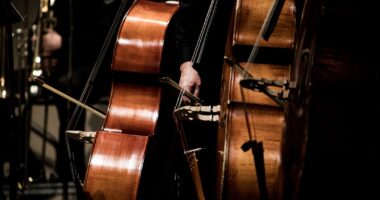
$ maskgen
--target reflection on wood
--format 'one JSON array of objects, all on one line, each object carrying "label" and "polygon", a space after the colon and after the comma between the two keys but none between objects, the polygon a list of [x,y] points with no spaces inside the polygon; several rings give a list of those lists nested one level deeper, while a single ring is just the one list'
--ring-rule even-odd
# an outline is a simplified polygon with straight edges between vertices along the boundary
[{"label": "reflection on wood", "polygon": [[[240,80],[246,78],[239,68],[226,64],[223,69],[221,89],[221,108],[220,123],[218,135],[217,180],[217,199],[229,200],[236,199],[275,199],[279,196],[278,189],[279,167],[281,163],[280,150],[283,136],[284,116],[284,110],[268,96],[261,92],[240,87]],[[273,1],[259,1],[239,0],[236,5],[236,12],[232,20],[229,40],[227,44],[225,56],[237,63],[255,78],[261,78],[275,80],[281,82],[289,79],[289,71],[291,64],[291,54],[293,46],[295,27],[295,13],[294,2],[290,0],[285,2],[275,29],[268,41],[255,41],[263,39],[258,35]],[[242,151],[242,145],[250,141],[263,143],[263,163],[257,163],[258,152],[252,149],[248,152]],[[257,55],[253,60],[247,56],[253,48],[255,43],[260,45]],[[265,172],[260,172],[260,164],[264,168]],[[273,90],[278,91],[279,87],[272,87]]]}]

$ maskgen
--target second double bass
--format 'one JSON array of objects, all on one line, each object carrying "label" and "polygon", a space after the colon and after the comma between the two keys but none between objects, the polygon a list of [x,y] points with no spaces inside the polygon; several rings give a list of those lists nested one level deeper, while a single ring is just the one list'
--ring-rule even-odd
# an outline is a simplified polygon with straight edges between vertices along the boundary
[{"label": "second double bass", "polygon": [[[223,71],[221,93],[221,119],[218,138],[218,162],[217,199],[259,199],[264,200],[277,198],[282,195],[278,192],[279,167],[281,163],[280,150],[284,120],[284,113],[283,104],[278,98],[267,91],[272,88],[277,92],[276,82],[282,82],[288,79],[288,72],[291,62],[291,52],[293,45],[295,23],[294,16],[295,12],[293,0],[281,1],[261,1],[241,0],[236,3],[235,13],[232,20],[232,26],[226,52],[227,59]],[[284,3],[278,17],[277,24],[269,40],[264,40],[264,33],[267,28],[268,18],[277,13],[271,13],[275,8],[276,3]],[[242,88],[242,79],[249,79],[258,83],[253,85],[258,88]],[[246,51],[252,49],[251,54]]]},{"label": "second double bass", "polygon": [[[162,189],[170,182],[165,177],[171,178],[169,170],[170,166],[165,166],[167,157],[163,154],[170,152],[171,145],[160,145],[164,148],[153,152],[153,147],[168,138],[169,133],[156,133],[164,128],[157,122],[160,120],[159,111],[161,107],[162,90],[157,79],[162,71],[161,66],[168,63],[163,63],[164,51],[164,44],[169,24],[178,7],[178,3],[167,3],[141,0],[135,2],[127,12],[120,27],[115,47],[112,68],[114,76],[108,110],[104,124],[101,130],[97,132],[89,163],[84,185],[84,190],[88,199],[138,199],[165,198],[166,189]],[[153,138],[158,134],[161,139]],[[148,155],[155,152],[154,156]]]}]

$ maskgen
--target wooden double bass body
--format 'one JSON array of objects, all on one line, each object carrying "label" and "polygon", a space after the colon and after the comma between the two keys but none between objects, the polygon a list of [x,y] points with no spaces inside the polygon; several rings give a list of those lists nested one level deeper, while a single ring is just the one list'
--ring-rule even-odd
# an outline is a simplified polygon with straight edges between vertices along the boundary
[{"label": "wooden double bass body", "polygon": [[[232,27],[226,49],[226,56],[244,68],[245,72],[241,70],[235,65],[225,64],[223,71],[221,93],[221,119],[218,133],[217,156],[217,199],[223,200],[234,199],[277,199],[280,195],[278,189],[279,169],[281,162],[280,151],[283,134],[284,118],[284,109],[264,93],[241,87],[239,83],[244,77],[246,72],[254,77],[282,81],[287,81],[292,60],[291,54],[295,32],[295,16],[294,2],[290,0],[285,1],[275,28],[268,41],[262,41],[255,60],[248,61],[249,52],[257,40],[261,40],[260,29],[273,1],[267,1],[237,0],[235,12],[231,21]],[[263,146],[263,152],[255,152],[256,148],[250,145],[254,141],[261,142]],[[248,149],[243,150],[242,145],[248,145]],[[263,163],[259,163],[261,153]]]},{"label": "wooden double bass body", "polygon": [[[164,41],[170,21],[177,10],[178,4],[141,0],[134,3],[126,14],[120,27],[114,51],[112,70],[114,75],[108,110],[104,124],[101,130],[97,132],[89,162],[84,185],[85,196],[89,199],[147,199],[143,195],[152,195],[153,188],[160,189],[160,183],[151,188],[147,187],[150,178],[144,174],[147,167],[153,168],[147,160],[150,142],[156,133],[158,124],[162,92],[158,80],[163,62]],[[151,180],[154,184],[159,180]],[[147,177],[148,182],[142,180]],[[158,165],[156,169],[161,169]]]}]

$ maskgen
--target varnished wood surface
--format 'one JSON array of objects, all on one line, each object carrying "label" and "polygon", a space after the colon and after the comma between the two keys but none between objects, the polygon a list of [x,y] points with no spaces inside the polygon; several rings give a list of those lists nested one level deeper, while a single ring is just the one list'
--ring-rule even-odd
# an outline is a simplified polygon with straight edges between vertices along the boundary
[{"label": "varnished wood surface", "polygon": [[[221,119],[218,134],[217,150],[218,148],[217,167],[218,176],[217,195],[219,200],[248,199],[257,199],[266,198],[270,200],[277,199],[280,194],[278,189],[279,169],[281,162],[281,147],[285,122],[284,109],[263,93],[240,87],[240,79],[248,77],[235,66],[224,65],[223,69],[221,91]],[[237,2],[231,33],[225,55],[241,65],[253,78],[261,78],[281,81],[288,80],[290,74],[291,58],[280,64],[277,59],[279,53],[270,49],[292,49],[295,34],[295,13],[293,1],[286,1],[275,29],[268,42],[262,41],[258,44],[270,50],[265,52],[267,59],[254,63],[258,60],[249,60],[239,55],[241,46],[253,46],[258,38],[259,33],[272,1],[254,1],[242,0]],[[258,178],[253,154],[251,150],[245,152],[240,148],[244,143],[249,141],[263,142],[264,153],[265,185],[259,186],[262,182]],[[276,91],[282,88],[270,88]],[[264,188],[265,195],[259,188]]]},{"label": "varnished wood surface", "polygon": [[127,131],[135,134],[139,134],[149,136],[154,132],[159,114],[159,110],[161,94],[161,89],[159,86],[145,85],[121,83],[113,83],[112,99],[110,99],[108,112],[103,129],[113,131],[123,132]]},{"label": "varnished wood surface", "polygon": [[[147,152],[156,153],[147,150],[157,126],[161,100],[161,90],[158,80],[152,82],[152,75],[157,78],[161,70],[164,41],[166,30],[170,20],[178,8],[178,4],[171,4],[163,2],[156,2],[145,0],[135,2],[126,14],[120,27],[115,47],[112,68],[114,75],[109,103],[105,121],[101,131],[98,131],[93,148],[86,177],[84,190],[88,199],[103,200],[123,199],[134,200],[144,196],[149,196],[153,194],[137,194],[151,191],[155,188],[147,188],[145,182],[157,182],[161,184],[160,180],[150,180],[154,177],[147,176],[143,179],[144,173],[154,173],[144,169],[154,169],[154,166],[145,166],[149,162],[145,162]],[[161,175],[151,174],[157,177]]]},{"label": "varnished wood surface", "polygon": [[295,22],[294,16],[296,11],[293,0],[286,0],[285,2],[276,26],[271,37],[266,41],[258,37],[260,30],[269,11],[275,1],[259,0],[255,1],[249,0],[239,0],[236,9],[235,27],[234,28],[235,32],[234,39],[234,45],[251,45],[255,44],[257,40],[260,40],[260,45],[269,47],[282,48],[290,48],[294,45]]},{"label": "varnished wood surface", "polygon": [[155,2],[147,0],[143,0],[136,4],[135,4],[131,10],[127,13],[127,16],[120,28],[114,55],[114,59],[112,67],[114,71],[121,71],[145,73],[159,73],[162,53],[164,42],[164,36],[169,22],[173,14],[177,10],[178,4],[170,4],[159,2]]},{"label": "varnished wood surface", "polygon": [[[260,199],[260,193],[258,184],[254,158],[251,150],[244,152],[241,148],[242,144],[250,140],[245,123],[245,111],[241,104],[232,104],[230,106],[230,110],[226,126],[227,131],[226,146],[226,161],[228,164],[226,167],[226,179],[224,185],[225,189],[224,193],[225,193],[224,199]],[[276,192],[276,187],[278,176],[278,167],[280,163],[280,144],[282,136],[283,124],[284,117],[282,109],[275,107],[253,105],[248,108],[250,121],[252,121],[251,130],[256,136],[255,140],[263,142],[264,150],[264,157],[265,173],[269,197],[269,199],[274,199]]]},{"label": "varnished wood surface", "polygon": [[89,167],[87,168],[86,181],[84,187],[87,199],[125,199],[134,200],[137,196],[137,192],[145,155],[145,151],[148,141],[148,136],[142,136],[126,133],[113,133],[105,131],[98,131],[94,145],[91,154]]}]

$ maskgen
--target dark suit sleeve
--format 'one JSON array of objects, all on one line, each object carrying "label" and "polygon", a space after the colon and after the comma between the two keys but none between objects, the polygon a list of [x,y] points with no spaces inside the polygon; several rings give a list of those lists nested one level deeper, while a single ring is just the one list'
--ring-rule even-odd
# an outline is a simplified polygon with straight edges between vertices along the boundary
[{"label": "dark suit sleeve", "polygon": [[204,19],[208,6],[208,0],[180,0],[179,3],[180,7],[178,12],[178,16],[176,22],[175,38],[176,44],[178,65],[186,61],[191,61],[193,54],[194,48],[197,42],[199,35],[199,33],[202,27]]}]

